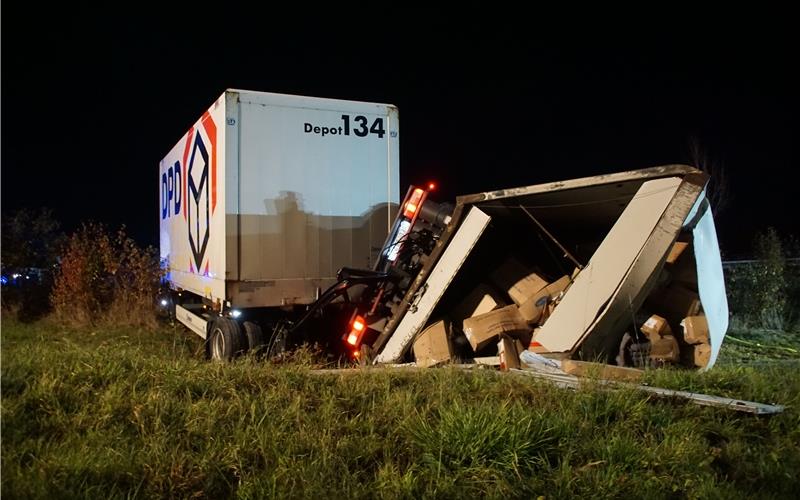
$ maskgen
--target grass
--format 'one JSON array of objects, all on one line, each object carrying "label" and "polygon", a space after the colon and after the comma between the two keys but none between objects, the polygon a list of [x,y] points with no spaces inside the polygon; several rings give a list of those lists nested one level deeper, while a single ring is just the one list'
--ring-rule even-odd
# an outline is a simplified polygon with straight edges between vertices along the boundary
[{"label": "grass", "polygon": [[182,329],[166,327],[154,333],[125,328],[84,331],[44,323],[22,324],[7,320],[2,324],[2,494],[3,498],[241,497],[336,498],[500,497],[507,498],[566,497],[709,498],[793,497],[800,483],[800,366],[789,363],[738,364],[726,345],[718,368],[703,374],[665,370],[648,375],[651,384],[786,405],[783,415],[758,417],[676,401],[656,400],[635,391],[563,390],[532,380],[483,370],[468,372],[448,368],[409,372],[372,370],[362,373],[315,374],[306,363],[278,366],[246,359],[227,365],[202,362],[200,340]]}]

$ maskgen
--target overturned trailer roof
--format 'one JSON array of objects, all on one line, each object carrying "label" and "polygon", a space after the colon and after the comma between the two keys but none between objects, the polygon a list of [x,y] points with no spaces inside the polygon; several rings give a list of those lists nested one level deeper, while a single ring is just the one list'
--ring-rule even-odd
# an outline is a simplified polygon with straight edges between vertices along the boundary
[{"label": "overturned trailer roof", "polygon": [[615,353],[624,332],[632,327],[633,317],[662,278],[667,255],[680,234],[691,235],[698,293],[708,322],[711,352],[706,368],[713,366],[727,328],[728,315],[719,250],[712,215],[704,190],[709,176],[685,164],[659,167],[480,193],[458,197],[450,224],[394,314],[372,347],[378,363],[400,362],[416,337],[430,322],[433,316],[451,302],[447,297],[459,294],[494,262],[511,254],[524,261],[543,263],[553,276],[570,275],[573,281],[552,315],[534,334],[534,340],[545,351],[589,358]]}]

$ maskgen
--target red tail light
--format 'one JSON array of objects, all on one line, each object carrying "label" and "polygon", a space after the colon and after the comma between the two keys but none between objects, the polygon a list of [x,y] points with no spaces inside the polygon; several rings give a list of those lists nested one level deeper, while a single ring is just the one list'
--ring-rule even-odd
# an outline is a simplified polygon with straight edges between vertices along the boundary
[{"label": "red tail light", "polygon": [[366,330],[366,326],[364,318],[360,316],[356,316],[352,323],[352,328],[350,332],[346,335],[345,339],[347,343],[353,346],[358,346],[360,342],[364,332]]},{"label": "red tail light", "polygon": [[403,215],[409,219],[413,219],[424,193],[422,189],[416,187],[413,192],[407,203],[405,204],[404,211]]}]

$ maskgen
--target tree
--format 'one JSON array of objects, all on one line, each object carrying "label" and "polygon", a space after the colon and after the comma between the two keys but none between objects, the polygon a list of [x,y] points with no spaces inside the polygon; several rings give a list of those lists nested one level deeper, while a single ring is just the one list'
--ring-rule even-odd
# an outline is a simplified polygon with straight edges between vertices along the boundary
[{"label": "tree", "polygon": [[722,160],[718,157],[713,156],[706,147],[703,146],[697,136],[691,136],[689,139],[689,160],[695,167],[709,175],[710,179],[706,188],[706,196],[711,204],[712,212],[715,218],[724,211],[730,201],[731,196],[730,187],[727,171]]}]

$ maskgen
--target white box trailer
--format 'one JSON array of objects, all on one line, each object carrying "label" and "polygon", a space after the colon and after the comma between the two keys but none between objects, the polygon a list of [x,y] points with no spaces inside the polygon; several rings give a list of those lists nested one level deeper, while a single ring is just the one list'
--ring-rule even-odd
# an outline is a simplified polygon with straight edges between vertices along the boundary
[{"label": "white box trailer", "polygon": [[336,281],[336,271],[343,266],[372,268],[394,219],[399,199],[399,128],[397,108],[391,105],[228,89],[223,93],[163,158],[159,165],[160,231],[160,257],[167,267],[169,287],[202,297],[210,309],[288,306],[312,303],[321,291]]}]

